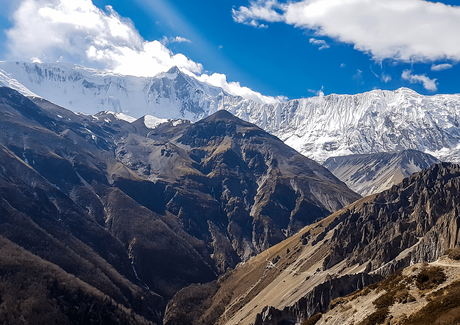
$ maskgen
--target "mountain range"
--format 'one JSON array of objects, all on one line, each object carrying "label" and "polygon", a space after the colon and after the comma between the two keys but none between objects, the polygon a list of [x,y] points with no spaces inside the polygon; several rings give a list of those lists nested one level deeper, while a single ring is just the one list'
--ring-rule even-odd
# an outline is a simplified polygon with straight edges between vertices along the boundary
[{"label": "mountain range", "polygon": [[457,296],[455,254],[458,245],[459,165],[440,161],[460,162],[458,114],[460,95],[423,96],[404,88],[393,91],[375,90],[364,94],[319,96],[267,105],[239,97],[200,81],[175,67],[150,79],[127,76],[66,64],[0,62],[0,117],[0,320],[11,325],[19,320],[36,324],[122,323],[127,324],[248,324],[261,325],[333,323],[354,324],[415,324],[428,315],[435,320],[457,319],[458,302],[449,299],[447,314],[427,311],[443,304],[444,295]]},{"label": "mountain range", "polygon": [[[130,122],[115,113],[102,112],[96,115],[76,114],[41,98],[28,98],[9,88],[0,87],[0,240],[5,262],[0,293],[10,304],[17,299],[17,306],[0,310],[0,319],[13,320],[23,309],[32,318],[36,316],[35,309],[52,310],[55,319],[62,319],[63,324],[84,322],[87,316],[105,322],[136,323],[162,323],[166,304],[178,290],[195,283],[207,283],[299,231],[305,226],[323,218],[360,198],[324,167],[301,155],[278,139],[252,124],[241,120],[226,111],[220,111],[196,123],[173,120],[157,124],[146,116]],[[28,292],[28,286],[18,291],[10,284],[20,283],[22,278],[28,278],[35,291]],[[35,324],[48,324],[50,317],[41,321],[36,320]],[[29,298],[37,300],[37,306],[28,304]],[[79,312],[72,308],[80,303]]]},{"label": "mountain range", "polygon": [[390,91],[378,90],[356,95],[332,95],[292,100],[275,104],[265,104],[229,94],[220,88],[208,85],[174,67],[169,71],[150,78],[131,77],[60,63],[53,64],[14,62],[0,62],[0,82],[19,91],[28,96],[40,96],[52,102],[77,112],[92,114],[105,110],[124,113],[138,118],[144,115],[152,115],[158,118],[198,120],[223,109],[244,120],[253,123],[277,137],[304,155],[321,163],[330,157],[347,155],[399,151],[407,149],[415,149],[432,155],[442,161],[460,162],[460,133],[458,113],[460,105],[460,95],[444,95],[424,96],[406,88]]}]

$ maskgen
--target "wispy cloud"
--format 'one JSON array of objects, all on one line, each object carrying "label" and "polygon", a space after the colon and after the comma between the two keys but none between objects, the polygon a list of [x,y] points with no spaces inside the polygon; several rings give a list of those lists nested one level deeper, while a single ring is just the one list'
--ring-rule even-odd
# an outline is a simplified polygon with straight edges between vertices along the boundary
[{"label": "wispy cloud", "polygon": [[431,71],[439,71],[451,69],[454,66],[451,64],[441,64],[437,65],[432,65],[431,67]]},{"label": "wispy cloud", "polygon": [[177,36],[174,38],[170,38],[170,42],[173,43],[192,43],[192,41],[186,38],[180,37],[181,36]]},{"label": "wispy cloud", "polygon": [[345,1],[307,0],[283,3],[273,0],[251,1],[248,7],[241,7],[237,10],[233,9],[233,19],[237,22],[257,26],[264,22],[283,22],[299,28],[315,30],[317,35],[330,37],[342,42],[354,45],[357,50],[370,54],[376,60],[392,59],[406,61],[420,61],[446,59],[460,60],[460,43],[452,40],[457,39],[460,32],[460,7],[420,0],[349,0]]},{"label": "wispy cloud", "polygon": [[392,79],[391,75],[386,74],[382,74],[381,78],[382,82],[387,83],[392,80]]},{"label": "wispy cloud", "polygon": [[[166,46],[171,42],[191,42],[187,38],[179,37],[161,40],[147,41],[141,37],[131,20],[122,17],[109,6],[104,10],[99,9],[89,0],[23,0],[11,18],[14,27],[7,31],[9,55],[8,60],[39,60],[43,62],[50,62],[63,61],[80,64],[90,67],[111,71],[127,75],[142,76],[153,76],[161,72],[166,71],[173,66],[177,66],[185,72],[194,75],[200,75],[203,71],[203,66],[180,53],[174,53]],[[223,86],[228,92],[265,103],[278,102],[276,98],[264,96],[248,88],[241,86],[237,83],[228,83],[224,74],[220,79],[205,75],[201,75],[202,79],[214,85]]]},{"label": "wispy cloud", "polygon": [[431,79],[425,75],[416,75],[412,74],[412,71],[408,70],[404,70],[402,74],[402,79],[407,80],[411,83],[422,83],[424,88],[427,90],[432,91],[437,91],[436,79]]},{"label": "wispy cloud", "polygon": [[310,38],[309,42],[314,45],[315,45],[319,46],[319,50],[327,49],[331,47],[326,43],[326,41],[325,40],[321,40],[313,38]]},{"label": "wispy cloud", "polygon": [[251,7],[249,8],[242,6],[238,10],[232,9],[232,16],[234,21],[238,23],[242,23],[253,27],[260,28],[267,28],[267,26],[259,22],[263,20],[270,22],[279,22],[283,21],[283,17],[276,10],[284,7],[278,3],[277,0],[259,0],[251,2]]},{"label": "wispy cloud", "polygon": [[357,73],[352,76],[353,81],[354,80],[355,80],[360,83],[363,83],[363,75],[362,77],[363,71],[359,69],[357,69],[356,72]]}]

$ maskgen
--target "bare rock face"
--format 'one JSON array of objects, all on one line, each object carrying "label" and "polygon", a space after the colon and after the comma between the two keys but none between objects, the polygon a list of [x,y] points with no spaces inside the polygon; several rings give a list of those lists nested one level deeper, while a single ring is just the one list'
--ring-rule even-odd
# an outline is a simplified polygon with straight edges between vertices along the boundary
[{"label": "bare rock face", "polygon": [[304,157],[252,124],[239,120],[227,112],[219,112],[200,122],[168,121],[154,128],[149,127],[144,119],[130,122],[106,112],[93,116],[75,114],[40,98],[29,99],[8,88],[0,87],[0,186],[1,200],[0,235],[80,279],[151,322],[161,323],[166,302],[180,289],[194,283],[205,283],[215,280],[219,275],[295,233],[303,227],[356,200],[360,197],[320,165]]},{"label": "bare rock face", "polygon": [[[341,217],[345,217],[339,227],[335,228],[335,235],[331,243],[331,253],[325,263],[325,268],[331,267],[345,258],[349,259],[349,264],[358,263],[370,263],[372,270],[378,270],[382,275],[391,271],[391,265],[401,267],[413,263],[436,260],[445,249],[456,246],[458,229],[457,225],[460,182],[460,167],[454,164],[446,163],[441,163],[403,180],[398,186],[394,186],[389,190],[376,195],[371,201],[364,203],[359,210],[353,209],[347,210]],[[403,249],[414,247],[409,254],[400,255]]]},{"label": "bare rock face", "polygon": [[[147,133],[147,137],[137,134],[131,134],[118,144],[116,151],[117,159],[140,176],[150,180],[136,189],[131,189],[132,182],[115,178],[115,184],[138,202],[160,213],[167,211],[178,217],[186,232],[204,244],[200,254],[214,267],[215,273],[221,273],[232,268],[241,261],[245,261],[300,230],[304,226],[324,217],[330,213],[357,199],[358,195],[350,191],[328,171],[315,162],[299,154],[259,128],[237,118],[225,111],[219,111],[213,115],[194,124],[184,123],[177,125],[173,122],[165,123]],[[163,187],[157,195],[163,199],[153,201],[151,197],[145,197],[153,190],[142,190],[142,186],[152,186],[152,182]]]}]

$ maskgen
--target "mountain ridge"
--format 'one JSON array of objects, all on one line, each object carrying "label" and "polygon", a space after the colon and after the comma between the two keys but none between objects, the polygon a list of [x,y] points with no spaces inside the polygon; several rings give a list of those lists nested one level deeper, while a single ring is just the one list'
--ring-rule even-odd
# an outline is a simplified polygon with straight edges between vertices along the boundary
[{"label": "mountain ridge", "polygon": [[363,196],[379,193],[402,181],[406,177],[414,173],[427,168],[440,161],[434,157],[416,150],[407,149],[402,151],[394,152],[363,154],[356,154],[347,156],[333,157],[328,158],[322,165],[327,168],[336,176],[348,185],[352,189]]}]

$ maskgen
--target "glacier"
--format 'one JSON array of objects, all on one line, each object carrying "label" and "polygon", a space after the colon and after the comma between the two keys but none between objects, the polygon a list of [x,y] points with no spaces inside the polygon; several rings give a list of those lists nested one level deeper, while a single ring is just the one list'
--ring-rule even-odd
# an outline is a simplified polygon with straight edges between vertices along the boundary
[{"label": "glacier", "polygon": [[154,127],[164,119],[186,119],[194,122],[224,108],[238,117],[255,124],[274,135],[304,155],[319,162],[323,162],[330,157],[347,155],[398,151],[408,149],[413,149],[428,153],[443,161],[460,162],[460,129],[459,124],[460,94],[425,96],[407,88],[401,88],[394,91],[377,90],[355,95],[343,95],[333,94],[293,100],[272,104],[264,104],[226,93],[223,89],[204,83],[174,67],[168,71],[149,78],[128,76],[62,63],[0,62],[0,85],[11,87],[28,96],[40,96],[54,103],[77,112],[95,114],[100,111],[114,111],[138,118],[150,114],[148,126]]}]

